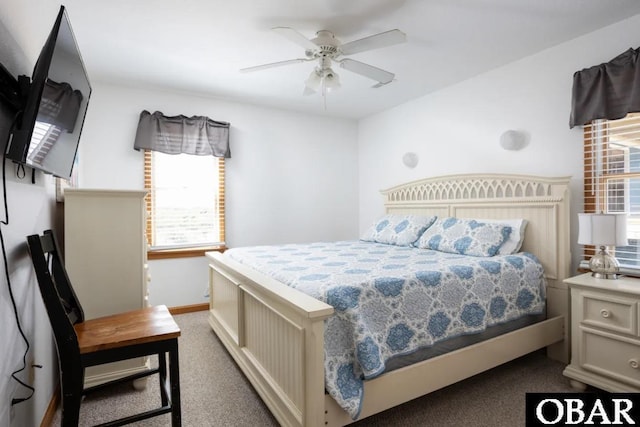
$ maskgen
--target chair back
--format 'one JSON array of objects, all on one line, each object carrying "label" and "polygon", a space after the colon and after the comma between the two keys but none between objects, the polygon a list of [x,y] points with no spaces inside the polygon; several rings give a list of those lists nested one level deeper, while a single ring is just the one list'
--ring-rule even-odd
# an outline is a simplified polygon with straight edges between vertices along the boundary
[{"label": "chair back", "polygon": [[61,366],[68,363],[72,365],[79,364],[79,354],[78,341],[73,325],[84,321],[84,313],[77,297],[70,283],[56,239],[52,230],[46,230],[43,235],[32,235],[27,237],[28,247],[36,275],[41,294],[54,334]]}]

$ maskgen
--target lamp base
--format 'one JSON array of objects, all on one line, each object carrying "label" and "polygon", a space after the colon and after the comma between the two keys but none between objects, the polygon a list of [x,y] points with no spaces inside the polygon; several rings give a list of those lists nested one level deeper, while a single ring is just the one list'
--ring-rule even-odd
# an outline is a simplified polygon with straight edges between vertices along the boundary
[{"label": "lamp base", "polygon": [[618,279],[623,276],[619,272],[619,264],[618,260],[607,252],[605,246],[600,246],[600,250],[597,254],[593,256],[589,262],[589,268],[591,269],[593,277],[603,279]]},{"label": "lamp base", "polygon": [[606,273],[592,272],[592,277],[600,279],[618,279],[622,277],[623,277],[623,275],[618,273]]}]

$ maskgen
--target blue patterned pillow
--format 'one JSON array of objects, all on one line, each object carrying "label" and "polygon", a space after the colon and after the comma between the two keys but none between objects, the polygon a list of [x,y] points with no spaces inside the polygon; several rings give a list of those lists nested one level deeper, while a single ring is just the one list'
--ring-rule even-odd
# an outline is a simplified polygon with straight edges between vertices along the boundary
[{"label": "blue patterned pillow", "polygon": [[473,220],[450,217],[439,219],[429,228],[423,234],[414,246],[425,249],[430,249],[444,252],[486,257],[495,256],[501,246],[508,238],[512,231],[512,227],[502,224],[484,223]]},{"label": "blue patterned pillow", "polygon": [[376,221],[369,227],[361,237],[361,240],[395,245],[400,246],[408,246],[416,241],[426,229],[434,223],[436,216],[405,215],[393,214],[387,214]]}]

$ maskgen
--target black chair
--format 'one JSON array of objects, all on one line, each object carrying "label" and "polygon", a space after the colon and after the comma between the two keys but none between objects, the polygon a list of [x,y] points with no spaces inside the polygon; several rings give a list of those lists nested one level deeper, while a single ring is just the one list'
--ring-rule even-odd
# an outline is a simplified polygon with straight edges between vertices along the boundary
[{"label": "black chair", "polygon": [[[160,379],[161,407],[101,424],[99,426],[119,426],[171,412],[172,427],[181,426],[178,348],[179,327],[165,306],[151,307],[84,321],[83,310],[70,283],[53,231],[47,229],[42,236],[32,235],[27,237],[28,246],[42,296],[54,334],[58,353],[62,400],[61,427],[78,427],[80,406],[83,395],[116,383],[134,380],[158,373]],[[158,367],[89,388],[83,389],[85,367],[158,354]],[[167,378],[167,353],[169,360],[169,382]]]}]

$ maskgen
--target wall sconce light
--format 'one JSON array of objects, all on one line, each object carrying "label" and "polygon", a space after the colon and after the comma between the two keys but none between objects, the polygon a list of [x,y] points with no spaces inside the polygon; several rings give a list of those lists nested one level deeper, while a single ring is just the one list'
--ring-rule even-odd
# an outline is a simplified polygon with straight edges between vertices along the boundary
[{"label": "wall sconce light", "polygon": [[417,166],[419,159],[418,155],[416,153],[412,152],[408,152],[403,155],[402,160],[403,164],[407,167],[409,168],[413,168]]},{"label": "wall sconce light", "polygon": [[506,130],[500,137],[500,145],[503,149],[511,151],[517,151],[523,149],[527,144],[527,139],[525,134],[521,132],[513,130]]}]

